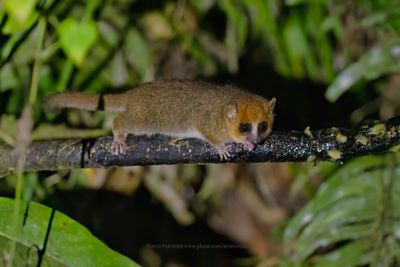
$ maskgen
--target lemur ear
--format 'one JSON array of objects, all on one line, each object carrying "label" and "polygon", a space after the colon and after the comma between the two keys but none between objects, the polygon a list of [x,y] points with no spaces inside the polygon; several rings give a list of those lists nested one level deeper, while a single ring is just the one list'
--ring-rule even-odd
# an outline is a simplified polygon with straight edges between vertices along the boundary
[{"label": "lemur ear", "polygon": [[276,101],[276,98],[272,98],[269,102],[269,110],[272,112],[274,110]]},{"label": "lemur ear", "polygon": [[227,107],[226,105],[226,109],[225,109],[227,116],[229,120],[233,120],[237,115],[237,109],[235,105],[231,104],[230,103]]}]

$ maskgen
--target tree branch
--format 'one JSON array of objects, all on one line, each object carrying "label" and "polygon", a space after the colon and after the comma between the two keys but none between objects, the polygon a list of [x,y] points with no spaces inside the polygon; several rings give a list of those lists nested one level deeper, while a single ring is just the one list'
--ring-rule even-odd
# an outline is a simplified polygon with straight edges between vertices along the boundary
[{"label": "tree branch", "polygon": [[[85,139],[42,141],[33,142],[28,151],[25,164],[26,171],[55,170],[77,168],[100,168],[114,166],[150,165],[163,164],[196,163],[222,163],[218,155],[209,144],[198,139],[183,139],[179,140],[160,135],[150,136],[130,136],[127,140],[127,147],[126,154],[117,156],[111,154],[112,137],[105,137],[94,139]],[[263,144],[259,146],[251,152],[247,151],[241,144],[230,144],[230,150],[232,157],[229,162],[282,162],[321,161],[328,160],[341,162],[353,157],[369,154],[386,152],[390,149],[395,150],[400,147],[400,116],[385,122],[379,122],[364,126],[357,130],[341,129],[336,127],[311,131],[307,129],[303,132],[298,131],[278,132],[272,133]],[[0,176],[14,170],[17,163],[16,153],[8,145],[0,146]]]}]

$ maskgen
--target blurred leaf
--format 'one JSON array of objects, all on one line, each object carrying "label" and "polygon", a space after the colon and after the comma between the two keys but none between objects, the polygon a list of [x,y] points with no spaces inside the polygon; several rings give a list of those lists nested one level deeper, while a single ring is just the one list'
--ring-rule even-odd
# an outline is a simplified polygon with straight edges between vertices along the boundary
[{"label": "blurred leaf", "polygon": [[111,86],[116,87],[120,87],[128,83],[129,74],[128,65],[125,59],[125,55],[120,51],[119,51],[114,54],[114,56],[110,62],[110,66],[112,69],[110,77]]},{"label": "blurred leaf", "polygon": [[[329,38],[328,34],[322,33],[318,40],[319,50],[319,54],[321,62],[323,66],[324,74],[325,74],[324,79],[325,81],[332,82],[335,76],[334,65],[333,51]],[[315,80],[319,78],[314,76]]]},{"label": "blurred leaf", "polygon": [[266,36],[267,38],[276,37],[275,35],[278,28],[277,20],[276,19],[278,14],[276,14],[269,7],[268,3],[264,1],[260,0],[245,0],[246,7],[247,7],[249,12],[250,18],[253,24],[253,29],[257,34],[264,33],[268,33],[273,36]]},{"label": "blurred leaf", "polygon": [[306,65],[311,72],[312,73],[314,69],[316,69],[314,60],[312,60],[314,56],[309,49],[309,45],[306,34],[303,29],[302,22],[298,15],[293,15],[289,17],[289,18],[284,27],[283,32],[284,37],[286,44],[286,48],[288,53],[289,61],[291,65],[293,76],[300,78],[305,75],[304,67],[304,63],[309,62]]},{"label": "blurred leaf", "polygon": [[196,9],[202,13],[206,12],[208,10],[215,4],[216,0],[189,0],[190,4],[194,6]]},{"label": "blurred leaf", "polygon": [[45,65],[46,66],[42,66],[40,72],[39,87],[41,92],[47,93],[49,92],[53,92],[56,85],[56,82],[53,75],[52,74],[51,69],[49,66]]},{"label": "blurred leaf", "polygon": [[327,90],[325,96],[329,101],[334,102],[344,93],[359,81],[363,79],[369,81],[380,77],[384,75],[394,73],[400,71],[400,41],[386,43],[379,47],[374,48],[365,54],[356,62],[349,66],[339,74]]},{"label": "blurred leaf", "polygon": [[[5,262],[4,254],[6,255],[10,246],[11,242],[17,242],[17,252],[13,260],[14,266],[38,266],[39,255],[43,252],[43,258],[40,266],[72,266],[76,267],[97,266],[139,266],[129,259],[110,249],[95,237],[84,227],[75,221],[60,212],[55,211],[54,216],[52,216],[52,209],[40,204],[33,202],[24,202],[19,212],[21,218],[24,218],[23,225],[18,226],[18,235],[14,235],[13,228],[12,212],[14,208],[14,200],[6,198],[0,198],[0,212],[2,215],[0,218],[0,248],[1,252],[0,257],[1,262]],[[48,229],[51,225],[45,251],[43,250]]]},{"label": "blurred leaf", "polygon": [[360,25],[361,27],[366,28],[372,27],[380,24],[384,24],[397,17],[400,15],[400,8],[399,6],[395,6],[394,8],[390,6],[390,7],[383,10],[377,11],[366,17],[361,20]]},{"label": "blurred leaf", "polygon": [[32,200],[34,196],[35,192],[40,186],[38,180],[38,173],[34,172],[28,172],[30,173],[26,173],[24,177],[24,184],[22,196],[22,199],[26,201]]},{"label": "blurred leaf", "polygon": [[143,24],[144,24],[147,35],[150,39],[168,40],[172,39],[175,35],[175,33],[171,26],[169,21],[168,21],[164,15],[159,12],[149,12],[144,15],[142,19]]},{"label": "blurred leaf", "polygon": [[28,27],[32,24],[37,17],[37,13],[34,8],[37,0],[6,0],[4,4],[4,8],[9,16],[6,25],[3,29],[3,33],[15,33]]},{"label": "blurred leaf", "polygon": [[329,1],[323,0],[285,0],[285,4],[289,6],[291,6],[303,4],[321,4],[326,3],[331,1],[327,0]]},{"label": "blurred leaf", "polygon": [[186,50],[187,49],[191,56],[199,62],[202,66],[202,70],[205,75],[211,75],[215,73],[217,68],[215,60],[213,59],[211,55],[206,49],[206,45],[204,44],[204,40],[208,40],[205,34],[198,34],[200,35],[196,38],[195,38],[191,36],[184,36],[182,41],[183,41],[184,46]]},{"label": "blurred leaf", "polygon": [[397,155],[391,154],[384,156],[369,156],[357,159],[350,162],[331,175],[328,180],[321,185],[316,195],[290,222],[285,230],[284,243],[286,253],[293,263],[310,266],[356,266],[368,264],[389,266],[382,263],[393,263],[396,256],[400,250],[400,242],[388,242],[391,238],[398,241],[400,237],[400,199],[398,195],[400,190],[400,168]]},{"label": "blurred leaf", "polygon": [[241,6],[236,3],[232,0],[223,0],[218,2],[224,11],[227,16],[228,21],[226,29],[225,38],[225,44],[227,48],[228,52],[228,67],[231,72],[236,72],[238,69],[238,59],[239,55],[243,48],[248,34],[247,30],[248,24],[246,17],[243,13]]},{"label": "blurred leaf", "polygon": [[29,17],[33,11],[34,9],[34,5],[36,4],[36,0],[6,0],[4,6],[4,7],[7,12],[9,16],[14,18],[18,21],[22,23],[26,22]]},{"label": "blurred leaf", "polygon": [[319,180],[323,177],[327,176],[334,171],[338,167],[335,163],[329,162],[318,162],[318,165],[313,165],[291,164],[291,169],[294,175],[294,179],[291,185],[290,190],[290,195],[293,196],[300,193],[305,195],[310,198],[314,196],[316,191],[314,183],[315,183],[315,178]]},{"label": "blurred leaf", "polygon": [[14,69],[11,64],[7,64],[1,68],[0,71],[0,92],[7,91],[5,90],[10,90],[14,88],[18,87],[20,81],[19,81],[17,77]]},{"label": "blurred leaf", "polygon": [[278,72],[285,76],[290,76],[290,69],[288,65],[287,58],[287,52],[285,48],[284,43],[281,32],[281,28],[279,18],[280,5],[280,1],[247,0],[244,1],[248,10],[252,24],[252,28],[251,30],[255,32],[256,38],[258,36],[267,42],[270,47],[272,56]]},{"label": "blurred leaf", "polygon": [[[301,24],[302,19],[303,21],[302,14],[307,13],[305,20],[305,30],[308,42],[307,49],[307,55],[304,55],[304,59],[306,63],[308,74],[308,76],[317,81],[332,81],[335,75],[333,62],[334,58],[334,54],[332,48],[331,36],[334,29],[332,25],[326,25],[325,23],[333,18],[328,13],[324,5],[316,4],[308,6],[305,10],[298,15],[298,19]],[[317,48],[315,52],[309,47]],[[321,63],[317,63],[318,60]],[[320,67],[321,64],[323,68]]]},{"label": "blurred leaf", "polygon": [[16,137],[17,127],[17,121],[14,115],[5,115],[5,114],[0,117],[0,129],[10,136]]},{"label": "blurred leaf", "polygon": [[125,53],[126,57],[130,64],[131,64],[136,68],[140,75],[142,82],[146,82],[150,81],[154,79],[154,73],[153,62],[148,46],[143,37],[139,31],[135,29],[130,29],[127,35],[125,45]]},{"label": "blurred leaf", "polygon": [[120,39],[120,34],[116,28],[112,25],[108,23],[104,22],[99,22],[99,33],[101,37],[101,40],[105,40],[104,41],[108,46],[110,48],[114,47],[119,44],[118,43]]},{"label": "blurred leaf", "polygon": [[315,262],[315,266],[322,267],[352,266],[362,266],[366,264],[371,261],[372,255],[371,253],[364,253],[370,250],[372,245],[369,241],[369,239],[362,239],[346,245],[338,249],[333,252],[329,253],[324,257],[316,257]]},{"label": "blurred leaf", "polygon": [[188,205],[185,201],[182,194],[181,189],[177,188],[171,183],[171,179],[176,179],[176,166],[163,166],[152,166],[149,170],[144,178],[144,184],[149,191],[153,194],[153,196],[160,200],[172,214],[178,223],[184,225],[188,225],[194,222],[195,218],[192,212],[188,210]]},{"label": "blurred leaf", "polygon": [[98,36],[98,32],[96,24],[94,21],[83,22],[79,22],[72,18],[68,18],[61,22],[57,30],[58,35],[60,39],[61,46],[64,51],[74,62],[77,66],[81,66],[86,56],[90,49],[95,43]]},{"label": "blurred leaf", "polygon": [[343,26],[341,22],[340,17],[336,15],[331,15],[327,17],[322,21],[321,28],[324,33],[332,32],[337,40],[341,40],[343,36],[344,32]]}]

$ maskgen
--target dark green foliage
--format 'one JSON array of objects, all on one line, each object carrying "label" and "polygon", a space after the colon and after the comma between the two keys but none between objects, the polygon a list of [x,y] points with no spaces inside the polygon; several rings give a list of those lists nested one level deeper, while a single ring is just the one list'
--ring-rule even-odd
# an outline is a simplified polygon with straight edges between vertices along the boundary
[{"label": "dark green foliage", "polygon": [[327,177],[326,181],[322,183],[314,198],[291,220],[285,231],[284,238],[287,258],[290,263],[298,263],[302,266],[356,266],[368,264],[375,266],[393,266],[399,262],[398,252],[400,248],[399,238],[400,224],[399,220],[400,212],[400,176],[399,159],[396,154],[384,156],[368,156],[353,160]]},{"label": "dark green foliage", "polygon": [[[64,119],[77,128],[91,127],[97,129],[74,131],[64,125],[49,125],[56,115],[42,113],[40,100],[47,94],[68,90],[95,92],[116,92],[151,80],[178,76],[184,78],[211,77],[223,73],[240,73],[240,60],[243,55],[251,55],[253,61],[266,63],[279,76],[289,80],[310,80],[326,86],[325,97],[333,103],[350,90],[362,100],[371,90],[377,99],[394,105],[393,111],[400,105],[396,95],[385,98],[392,78],[400,72],[400,5],[398,0],[351,1],[315,0],[222,0],[154,1],[136,0],[110,1],[6,0],[0,3],[0,144],[18,145],[19,140],[15,140],[17,119],[21,114],[24,106],[32,106],[34,113],[33,139],[84,137],[95,137],[106,134],[101,128],[109,129],[109,117],[102,115],[85,116],[71,112]],[[316,190],[306,180],[323,168],[317,165],[309,172],[298,172],[294,190],[301,191],[306,184],[310,202],[290,220],[284,234],[285,266],[356,266],[360,265],[387,266],[398,265],[400,227],[399,172],[397,155],[383,155],[360,158],[320,173],[325,182]],[[25,175],[24,197],[40,199],[47,194],[36,173]],[[17,250],[29,248],[17,238],[10,238],[17,243]],[[7,177],[11,187],[15,187],[15,174]],[[7,213],[2,212],[3,222],[11,220]],[[36,216],[40,217],[44,208],[38,205]],[[370,114],[361,114],[357,117],[360,122]],[[91,236],[89,243],[100,244]],[[102,253],[103,244],[95,253]],[[308,107],[314,103],[303,103]],[[6,206],[11,209],[8,199]]]},{"label": "dark green foliage", "polygon": [[14,266],[69,266],[73,267],[100,266],[139,266],[127,258],[110,249],[97,239],[84,227],[75,221],[63,214],[35,202],[23,202],[20,211],[21,223],[15,228],[14,222],[12,216],[4,216],[13,212],[15,205],[13,200],[6,198],[0,198],[0,213],[4,215],[0,217],[0,249],[3,253],[0,257],[0,266],[6,266],[7,260],[5,255],[12,242],[16,242],[16,252],[13,262]]}]

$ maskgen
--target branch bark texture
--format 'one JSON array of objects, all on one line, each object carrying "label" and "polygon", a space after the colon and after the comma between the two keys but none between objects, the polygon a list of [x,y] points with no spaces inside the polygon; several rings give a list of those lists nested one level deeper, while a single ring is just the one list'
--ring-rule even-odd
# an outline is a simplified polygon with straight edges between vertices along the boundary
[{"label": "branch bark texture", "polygon": [[[37,141],[32,143],[28,150],[25,165],[26,171],[55,170],[77,168],[104,168],[112,166],[150,165],[167,164],[194,163],[224,163],[210,145],[198,139],[175,139],[160,135],[153,136],[130,136],[127,140],[127,149],[125,155],[111,155],[112,136],[93,139],[56,140],[46,141]],[[385,122],[378,122],[364,126],[356,130],[337,128],[331,128],[316,130],[277,132],[272,133],[264,143],[255,148],[252,152],[247,151],[241,144],[230,144],[230,150],[232,157],[228,162],[290,162],[313,161],[344,161],[352,157],[395,150],[400,147],[400,116]],[[17,157],[15,152],[12,148],[5,146],[0,146],[0,174],[5,174],[15,169],[17,164]]]}]

